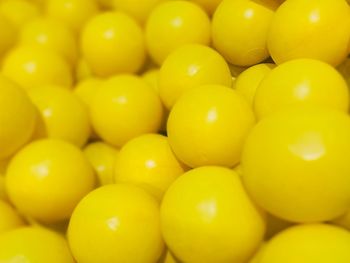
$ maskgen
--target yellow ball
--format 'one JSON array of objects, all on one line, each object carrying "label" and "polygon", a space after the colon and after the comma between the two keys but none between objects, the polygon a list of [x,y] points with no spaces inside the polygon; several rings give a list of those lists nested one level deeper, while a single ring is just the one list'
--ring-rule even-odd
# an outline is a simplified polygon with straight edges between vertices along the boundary
[{"label": "yellow ball", "polygon": [[264,252],[266,247],[266,243],[262,243],[262,244],[251,259],[250,260],[248,263],[260,263],[260,259],[262,258],[263,252]]},{"label": "yellow ball", "polygon": [[7,170],[6,179],[6,185],[10,199],[20,212],[39,221],[46,223],[51,223],[60,221],[69,218],[75,207],[82,197],[92,190],[95,184],[95,178],[91,167],[84,155],[78,148],[64,141],[50,139],[46,139],[31,143],[21,150],[11,161]]},{"label": "yellow ball", "polygon": [[277,8],[277,4],[273,1],[235,0],[237,1],[227,0],[223,0],[217,9],[213,17],[212,24],[212,35],[214,47],[232,64],[242,66],[250,66],[261,62],[270,56],[267,49],[267,38],[270,24],[274,14],[274,9]]},{"label": "yellow ball", "polygon": [[60,235],[52,231],[39,227],[23,227],[0,235],[0,262],[28,262],[43,263],[47,262],[54,263],[73,263],[75,262],[69,250],[66,240]]},{"label": "yellow ball", "polygon": [[171,111],[168,121],[168,134],[171,147],[178,158],[190,167],[195,167],[207,165],[218,165],[232,167],[239,163],[244,142],[249,132],[255,123],[255,118],[253,112],[244,98],[240,97],[234,90],[223,86],[215,85],[210,85],[197,88],[187,92],[180,98]]},{"label": "yellow ball", "polygon": [[321,61],[310,59],[297,59],[289,61],[278,66],[269,73],[262,81],[256,92],[254,103],[254,107],[258,118],[261,119],[275,112],[285,108],[299,104],[307,104],[320,106],[335,109],[342,111],[347,112],[349,108],[349,92],[347,84],[339,72],[338,72],[331,66]]},{"label": "yellow ball", "polygon": [[305,223],[312,222],[319,222],[333,219],[345,213],[350,206],[350,168],[347,156],[350,156],[350,118],[347,114],[334,110],[315,107],[300,106],[276,113],[264,119],[253,129],[248,138],[245,145],[242,159],[244,183],[251,197],[264,209],[274,215],[289,221]]},{"label": "yellow ball", "polygon": [[68,239],[73,254],[77,261],[83,263],[91,262],[106,263],[116,262],[129,263],[152,263],[157,262],[163,251],[163,244],[160,227],[159,210],[158,204],[154,198],[141,189],[134,186],[120,184],[102,187],[90,193],[79,203],[72,216],[68,230]]},{"label": "yellow ball", "polygon": [[206,45],[209,45],[210,41],[210,20],[207,14],[200,7],[193,3],[186,1],[176,0],[178,1],[167,1],[159,5],[152,11],[146,24],[145,32],[147,48],[151,57],[157,64],[161,65],[168,55],[173,51],[184,44],[195,43]]},{"label": "yellow ball", "polygon": [[55,85],[71,86],[73,81],[72,78],[72,73],[69,64],[60,56],[52,51],[31,47],[18,47],[8,53],[4,60],[2,70],[3,74],[11,79],[23,87],[29,89],[35,87],[52,84]]},{"label": "yellow ball", "polygon": [[0,32],[1,36],[0,45],[0,61],[7,52],[16,42],[17,34],[16,29],[9,19],[8,19],[4,16],[0,14]]},{"label": "yellow ball", "polygon": [[318,224],[310,224],[308,225],[302,225],[293,227],[281,233],[271,240],[266,246],[261,256],[259,263],[296,263],[327,263],[331,262],[344,263],[350,262],[350,233],[343,229],[328,225]]},{"label": "yellow ball", "polygon": [[348,4],[345,0],[312,0],[308,1],[300,0],[287,0],[279,8],[276,13],[270,27],[268,39],[268,48],[274,61],[279,64],[289,60],[300,58],[311,58],[321,60],[334,65],[340,64],[346,57],[348,53],[348,47],[350,35],[350,12]]},{"label": "yellow ball", "polygon": [[159,200],[162,200],[163,195],[169,187],[178,177],[184,173],[185,168],[175,157],[170,147],[167,137],[155,134],[148,134],[137,137],[131,140],[122,147],[119,154],[116,159],[115,170],[115,182],[127,183],[134,184],[144,189],[154,196]]},{"label": "yellow ball", "polygon": [[251,201],[246,193],[238,175],[230,169],[219,167],[201,167],[188,172],[175,181],[165,195],[161,207],[161,223],[163,236],[168,247],[181,262],[204,262],[208,263],[227,262],[246,262],[252,255],[262,241],[265,229],[264,218]]},{"label": "yellow ball", "polygon": [[98,6],[95,0],[46,0],[46,14],[50,17],[57,19],[63,22],[75,31],[79,33],[86,23],[89,20],[98,13]]},{"label": "yellow ball", "polygon": [[104,80],[97,78],[93,77],[89,77],[85,79],[78,82],[76,86],[75,85],[74,93],[80,98],[82,102],[84,102],[87,107],[90,107],[95,96],[99,88],[102,84]]},{"label": "yellow ball", "polygon": [[143,73],[142,76],[143,80],[149,85],[153,88],[154,88],[155,91],[159,92],[159,79],[160,69],[156,68],[157,69],[151,69]]},{"label": "yellow ball", "polygon": [[1,213],[0,222],[0,237],[3,233],[20,227],[25,224],[23,220],[11,205],[3,200],[0,200],[0,215]]},{"label": "yellow ball", "polygon": [[24,90],[11,81],[4,77],[0,75],[0,128],[0,160],[10,157],[12,155],[29,141],[35,128],[36,122],[36,115],[35,108]]},{"label": "yellow ball", "polygon": [[54,51],[65,58],[71,65],[75,65],[77,58],[78,54],[76,37],[72,31],[63,24],[53,19],[47,18],[39,18],[33,20],[22,27],[20,32],[19,43],[21,45],[25,45],[37,47]]},{"label": "yellow ball", "polygon": [[160,128],[163,115],[163,111],[161,102],[157,93],[140,78],[132,75],[119,75],[108,80],[101,85],[92,103],[91,110],[91,115],[93,126],[98,135],[108,143],[114,146],[119,147],[131,139],[140,135],[147,133],[157,132]]},{"label": "yellow ball", "polygon": [[81,41],[82,52],[85,59],[94,74],[101,77],[106,77],[120,73],[135,73],[143,66],[145,59],[145,48],[143,32],[141,27],[131,17],[119,12],[106,12],[98,15],[89,21],[82,32]]},{"label": "yellow ball", "polygon": [[208,14],[210,15],[214,14],[215,11],[218,6],[222,1],[223,0],[190,0],[193,2],[198,4],[207,11]]},{"label": "yellow ball", "polygon": [[58,86],[43,86],[38,88],[34,88],[29,91],[29,95],[33,102],[39,110],[40,117],[43,121],[43,127],[37,127],[37,131],[38,133],[42,132],[45,136],[44,137],[59,139],[72,143],[80,147],[84,145],[91,134],[89,113],[87,108],[71,90],[68,90]]},{"label": "yellow ball", "polygon": [[89,161],[94,169],[95,173],[97,176],[100,185],[105,185],[114,183],[114,175],[115,161],[118,155],[119,151],[115,148],[103,142],[94,142],[87,145],[84,149],[84,153],[86,157]]},{"label": "yellow ball", "polygon": [[217,84],[231,87],[232,81],[230,70],[228,65],[222,56],[214,50],[208,47],[196,44],[189,44],[179,48],[170,54],[164,62],[160,70],[159,77],[159,91],[163,102],[168,109],[171,109],[178,99],[187,91],[193,88],[206,84]]}]

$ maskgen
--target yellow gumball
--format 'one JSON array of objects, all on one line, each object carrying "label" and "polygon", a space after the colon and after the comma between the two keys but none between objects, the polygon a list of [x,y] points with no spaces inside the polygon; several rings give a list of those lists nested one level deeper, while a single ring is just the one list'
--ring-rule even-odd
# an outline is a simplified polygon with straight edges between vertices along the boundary
[{"label": "yellow gumball", "polygon": [[0,235],[0,262],[28,262],[43,263],[47,262],[54,263],[73,263],[75,262],[69,250],[68,245],[64,237],[50,230],[39,227],[23,227]]},{"label": "yellow gumball", "polygon": [[35,87],[52,84],[55,85],[71,86],[73,81],[72,78],[72,73],[69,64],[60,56],[52,51],[40,49],[37,47],[29,47],[25,46],[16,48],[9,52],[5,58],[3,63],[2,70],[3,74],[11,79],[23,87],[29,89]]},{"label": "yellow gumball", "polygon": [[79,33],[86,23],[89,20],[98,13],[98,6],[95,0],[46,0],[46,12],[48,16],[59,20],[63,22],[68,26],[74,30]]},{"label": "yellow gumball", "polygon": [[157,262],[163,251],[163,244],[160,227],[159,210],[158,204],[154,198],[141,189],[135,186],[119,184],[102,187],[88,194],[78,205],[71,218],[68,230],[68,238],[71,250],[77,261],[83,263],[109,263],[113,262],[132,263],[152,263]]},{"label": "yellow gumball", "polygon": [[206,10],[209,15],[215,14],[214,13],[215,11],[218,6],[222,1],[223,0],[190,0],[193,2],[198,4]]},{"label": "yellow gumball", "polygon": [[44,137],[59,139],[72,143],[80,147],[85,144],[89,137],[91,132],[89,114],[88,109],[71,90],[68,90],[58,86],[43,86],[38,88],[34,88],[29,91],[29,95],[33,102],[39,110],[40,117],[43,121],[43,127],[36,127],[39,135],[41,131],[45,135]]},{"label": "yellow gumball", "polygon": [[341,75],[331,66],[321,61],[310,59],[298,59],[289,61],[278,66],[269,73],[262,81],[256,92],[254,103],[254,107],[258,118],[261,119],[279,110],[299,104],[310,104],[335,109],[342,111],[347,112],[349,108],[349,92],[347,84]]},{"label": "yellow gumball", "polygon": [[261,82],[271,71],[275,66],[274,64],[266,63],[262,64],[260,64],[250,67],[242,72],[242,73],[238,75],[234,82],[233,87],[237,92],[245,98],[246,98],[249,103],[253,106],[254,104],[254,100],[256,92]]},{"label": "yellow gumball", "polygon": [[213,17],[212,24],[212,35],[214,47],[232,64],[242,66],[250,66],[261,62],[270,56],[267,48],[267,38],[270,25],[274,12],[278,5],[275,1],[271,0],[256,1],[250,0],[223,0],[217,9]]},{"label": "yellow gumball", "polygon": [[263,238],[265,227],[264,218],[254,205],[245,191],[238,175],[230,169],[219,167],[201,167],[185,173],[174,182],[165,195],[161,207],[161,223],[163,236],[168,247],[181,262],[198,262],[207,263],[230,262],[246,262],[258,247]]},{"label": "yellow gumball", "polygon": [[87,145],[84,149],[84,153],[87,158],[93,167],[99,181],[99,185],[103,185],[111,184],[115,181],[113,180],[114,176],[115,161],[118,155],[119,151],[115,148],[103,142],[94,142]]},{"label": "yellow gumball", "polygon": [[120,12],[105,12],[96,16],[89,21],[82,32],[81,41],[82,52],[85,59],[94,74],[101,77],[107,77],[115,74],[124,73],[135,73],[143,66],[145,59],[145,48],[143,32],[141,28],[134,19]]},{"label": "yellow gumball", "polygon": [[88,193],[92,190],[95,184],[95,178],[91,166],[83,154],[80,149],[64,141],[49,139],[34,142],[26,146],[18,153],[14,157],[11,161],[7,170],[6,179],[6,186],[10,200],[18,209],[23,214],[44,223],[52,223],[68,219],[79,201]]},{"label": "yellow gumball", "polygon": [[11,156],[29,141],[35,128],[36,122],[36,115],[35,108],[24,90],[11,81],[4,77],[0,75],[0,128],[0,161]]},{"label": "yellow gumball", "polygon": [[327,221],[338,217],[345,213],[350,205],[350,168],[347,156],[350,156],[350,117],[346,114],[339,111],[311,106],[300,106],[276,113],[264,119],[255,126],[248,138],[245,145],[242,158],[243,177],[246,188],[253,199],[259,205],[267,211],[276,216],[289,221],[303,223]]},{"label": "yellow gumball", "polygon": [[229,66],[221,55],[209,47],[196,44],[189,44],[179,48],[170,54],[164,62],[160,70],[159,77],[159,91],[163,102],[169,110],[183,94],[189,90],[196,87],[207,84],[216,84],[231,87],[232,83],[232,79]]},{"label": "yellow gumball", "polygon": [[350,233],[344,229],[324,224],[311,224],[305,225],[296,226],[286,230],[275,237],[266,245],[259,261],[259,263],[323,263],[335,262],[340,263],[345,263],[350,262]]},{"label": "yellow gumball", "polygon": [[140,78],[133,75],[118,75],[108,80],[101,85],[91,105],[91,117],[94,129],[100,137],[108,143],[114,146],[119,147],[131,139],[140,135],[147,133],[157,132],[160,128],[163,116],[163,108],[159,97],[155,90]]},{"label": "yellow gumball", "polygon": [[100,86],[103,82],[103,80],[98,78],[90,77],[89,77],[77,83],[76,87],[75,85],[74,93],[80,98],[82,102],[84,102],[87,107],[90,107],[95,96]]},{"label": "yellow gumball", "polygon": [[143,188],[159,200],[161,200],[168,187],[181,175],[185,172],[185,168],[175,157],[170,147],[167,137],[155,134],[148,134],[132,139],[122,147],[117,157],[115,167],[115,174],[114,178],[116,183],[131,183]]},{"label": "yellow gumball", "polygon": [[0,236],[4,233],[11,230],[18,228],[24,225],[24,221],[23,220],[15,210],[14,208],[10,206],[11,205],[3,200],[0,200]]},{"label": "yellow gumball", "polygon": [[47,18],[39,18],[33,20],[22,27],[20,32],[19,43],[21,45],[26,45],[33,46],[54,51],[55,52],[62,56],[73,66],[76,62],[78,53],[77,46],[77,42],[74,33],[68,28],[63,24],[53,19]]},{"label": "yellow gumball", "polygon": [[311,58],[321,60],[333,65],[338,65],[347,57],[350,34],[350,12],[348,3],[344,0],[312,0],[308,1],[300,0],[286,0],[278,9],[271,24],[268,39],[268,49],[274,61],[278,64],[294,59],[301,58]]},{"label": "yellow gumball", "polygon": [[244,142],[249,132],[255,123],[255,118],[253,112],[247,102],[233,90],[224,86],[214,85],[210,85],[197,88],[187,92],[177,102],[170,113],[167,126],[170,145],[178,158],[190,167],[195,167],[207,165],[218,165],[232,167],[239,163]]},{"label": "yellow gumball", "polygon": [[3,57],[6,53],[16,42],[17,34],[16,29],[9,19],[2,15],[0,15],[0,33],[2,37],[1,36],[0,47],[0,59],[2,60]]},{"label": "yellow gumball", "polygon": [[145,32],[147,47],[150,55],[157,64],[161,65],[168,55],[177,48],[185,44],[194,43],[206,45],[209,45],[210,41],[210,20],[205,11],[195,4],[187,1],[175,0],[177,1],[167,1],[157,6],[150,15],[146,24]]}]

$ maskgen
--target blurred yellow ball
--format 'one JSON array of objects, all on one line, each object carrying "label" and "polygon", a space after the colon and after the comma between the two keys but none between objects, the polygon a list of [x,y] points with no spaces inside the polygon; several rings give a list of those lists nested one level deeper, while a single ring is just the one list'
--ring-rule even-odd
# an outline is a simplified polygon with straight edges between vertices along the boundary
[{"label": "blurred yellow ball", "polygon": [[82,53],[88,65],[94,74],[101,77],[107,77],[115,74],[124,73],[135,73],[143,66],[145,59],[145,48],[143,32],[141,28],[134,19],[120,12],[105,12],[96,16],[89,21],[82,32],[81,43]]},{"label": "blurred yellow ball", "polygon": [[109,263],[113,262],[132,263],[152,263],[157,262],[163,251],[163,243],[161,235],[159,215],[159,208],[155,199],[143,190],[134,186],[120,184],[102,187],[88,194],[78,205],[71,218],[68,230],[68,238],[71,250],[74,256],[78,262],[88,262]]},{"label": "blurred yellow ball", "polygon": [[24,221],[23,220],[11,205],[3,200],[0,200],[0,236],[4,233],[11,230],[18,228],[24,225]]},{"label": "blurred yellow ball", "polygon": [[218,165],[232,167],[239,163],[244,142],[249,132],[255,123],[255,118],[253,112],[247,102],[231,88],[217,85],[209,85],[193,89],[182,96],[175,105],[170,113],[167,128],[170,145],[178,158],[190,167],[195,167],[207,165]]},{"label": "blurred yellow ball", "polygon": [[209,45],[210,41],[210,20],[205,11],[195,4],[187,1],[175,0],[177,1],[167,1],[157,6],[151,13],[147,21],[145,29],[146,42],[149,54],[157,64],[161,65],[168,55],[173,51],[184,44],[195,43],[206,45]]},{"label": "blurred yellow ball", "polygon": [[206,46],[195,44],[189,44],[179,48],[170,54],[164,62],[160,70],[158,79],[159,81],[159,91],[163,102],[168,109],[171,109],[176,102],[184,93],[193,88],[206,84],[216,84],[231,87],[232,81],[230,70],[226,62],[222,56],[214,50]]},{"label": "blurred yellow ball", "polygon": [[163,108],[159,97],[155,90],[146,83],[139,77],[132,75],[118,75],[104,82],[100,87],[91,105],[91,117],[93,126],[98,135],[104,140],[114,146],[119,147],[131,139],[140,135],[147,133],[157,132],[160,128],[163,115]]},{"label": "blurred yellow ball", "polygon": [[25,147],[18,153],[14,157],[11,161],[7,170],[6,179],[6,185],[8,193],[10,199],[20,212],[41,222],[48,223],[57,222],[69,218],[75,207],[80,200],[82,198],[93,189],[95,182],[94,174],[90,165],[80,149],[64,141],[49,139],[35,141]]},{"label": "blurred yellow ball", "polygon": [[165,194],[161,207],[161,223],[163,236],[168,247],[181,262],[204,262],[208,263],[227,262],[246,262],[252,255],[262,241],[265,229],[264,218],[251,201],[246,193],[238,175],[230,169],[219,167],[201,167],[188,172],[178,178]]}]

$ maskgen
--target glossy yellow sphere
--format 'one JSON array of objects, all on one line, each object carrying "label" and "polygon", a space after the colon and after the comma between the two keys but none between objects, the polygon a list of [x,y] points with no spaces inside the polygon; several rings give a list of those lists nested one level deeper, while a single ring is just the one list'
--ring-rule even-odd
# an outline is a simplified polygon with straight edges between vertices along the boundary
[{"label": "glossy yellow sphere", "polygon": [[73,254],[77,261],[81,263],[109,263],[113,262],[130,263],[152,263],[157,262],[163,251],[163,244],[160,227],[159,210],[158,204],[154,198],[138,187],[129,185],[118,184],[102,187],[90,193],[79,203],[72,216],[68,230],[68,239]]},{"label": "glossy yellow sphere", "polygon": [[99,184],[102,185],[112,184],[114,182],[113,177],[114,179],[114,174],[115,162],[119,152],[117,149],[103,142],[97,141],[99,142],[94,142],[87,145],[84,149],[84,154],[91,164],[99,181]]},{"label": "glossy yellow sphere", "polygon": [[240,74],[238,76],[233,83],[233,88],[249,102],[249,104],[253,106],[256,92],[261,82],[271,71],[275,66],[274,64],[266,63],[262,63],[264,64],[260,64],[250,67],[245,70]]},{"label": "glossy yellow sphere", "polygon": [[350,233],[344,229],[324,224],[310,224],[308,225],[302,225],[293,227],[281,233],[271,240],[266,246],[261,256],[259,263],[296,263],[327,263],[331,262],[344,263],[350,262],[350,253],[349,249],[350,245]]},{"label": "glossy yellow sphere", "polygon": [[23,227],[0,235],[0,262],[14,262],[47,263],[73,263],[75,262],[69,250],[66,240],[60,235],[50,230],[39,227]]},{"label": "glossy yellow sphere", "polygon": [[106,12],[98,15],[89,21],[82,32],[81,41],[82,52],[85,59],[94,74],[101,77],[106,77],[120,73],[136,73],[142,66],[145,60],[145,48],[143,32],[141,28],[134,19],[120,12]]},{"label": "glossy yellow sphere", "polygon": [[94,129],[101,138],[112,145],[119,147],[126,143],[129,140],[140,135],[147,133],[157,132],[160,128],[163,115],[163,108],[159,97],[157,93],[139,77],[131,75],[119,75],[108,80],[101,85],[92,103],[91,110],[91,117]]},{"label": "glossy yellow sphere", "polygon": [[222,56],[214,50],[206,46],[195,44],[189,44],[179,48],[170,54],[164,62],[160,70],[159,77],[159,91],[163,102],[168,109],[171,109],[176,102],[186,91],[199,86],[207,84],[216,84],[231,87],[232,81],[230,70],[228,65]]},{"label": "glossy yellow sphere", "polygon": [[217,9],[213,17],[212,24],[212,35],[214,47],[232,64],[242,66],[250,66],[261,62],[270,56],[267,48],[267,38],[270,24],[274,14],[274,10],[278,5],[273,1],[233,0],[223,0]]},{"label": "glossy yellow sphere", "polygon": [[173,108],[169,116],[167,128],[170,144],[177,157],[186,164],[191,167],[195,167],[207,165],[216,165],[232,167],[239,163],[244,142],[249,132],[255,123],[255,118],[253,112],[247,102],[233,90],[224,86],[214,85],[210,85],[197,88],[187,92],[180,98]]},{"label": "glossy yellow sphere", "polygon": [[349,89],[346,82],[340,73],[331,66],[321,61],[310,59],[297,59],[289,61],[278,66],[269,73],[262,81],[256,92],[254,102],[254,106],[257,117],[261,119],[272,113],[297,104],[307,104],[320,106],[335,109],[342,111],[347,112],[349,108]]},{"label": "glossy yellow sphere", "polygon": [[128,183],[137,185],[143,188],[159,200],[161,200],[168,187],[181,175],[185,172],[185,167],[176,158],[170,147],[167,137],[155,134],[147,134],[138,137],[131,140],[122,147],[116,159],[115,170],[115,182]]},{"label": "glossy yellow sphere", "polygon": [[350,206],[350,167],[347,157],[350,153],[350,117],[346,114],[339,111],[315,107],[300,106],[273,114],[257,124],[250,134],[245,145],[242,158],[243,174],[244,183],[251,197],[264,209],[274,215],[286,220],[305,223],[331,220],[344,214]]},{"label": "glossy yellow sphere", "polygon": [[11,230],[18,228],[24,225],[24,221],[10,204],[3,200],[0,200],[0,236],[4,233]]},{"label": "glossy yellow sphere", "polygon": [[8,53],[4,60],[2,68],[2,73],[23,87],[28,89],[31,88],[51,84],[56,85],[71,86],[73,81],[72,78],[72,73],[69,65],[64,58],[55,53],[55,52],[36,47],[29,47],[19,47],[14,49]]},{"label": "glossy yellow sphere", "polygon": [[90,107],[95,96],[100,86],[103,82],[103,80],[99,78],[91,77],[86,78],[86,79],[79,81],[76,85],[74,89],[74,93],[80,98],[82,102],[84,102],[87,107]]},{"label": "glossy yellow sphere", "polygon": [[345,0],[312,0],[308,1],[300,0],[288,0],[283,3],[276,12],[269,31],[268,42],[268,48],[271,55],[275,62],[279,64],[289,60],[300,58],[311,58],[321,60],[334,65],[340,64],[347,57],[350,34],[350,12],[348,4]]},{"label": "glossy yellow sphere", "polygon": [[2,37],[1,36],[0,45],[0,59],[2,60],[3,57],[6,53],[16,42],[17,34],[15,26],[11,23],[11,21],[4,16],[0,14],[0,33]]},{"label": "glossy yellow sphere", "polygon": [[159,5],[152,11],[146,24],[145,33],[147,47],[150,55],[155,62],[161,65],[168,55],[173,51],[184,44],[195,43],[206,45],[209,45],[210,41],[210,20],[205,11],[195,4],[187,1],[177,0],[175,1],[167,1]]},{"label": "glossy yellow sphere", "polygon": [[91,167],[84,155],[78,148],[64,141],[49,139],[35,141],[23,148],[11,161],[7,170],[6,179],[6,185],[10,199],[20,212],[39,221],[46,223],[50,223],[60,221],[69,218],[75,207],[82,197],[92,190],[95,184],[95,178]]},{"label": "glossy yellow sphere", "polygon": [[44,127],[37,127],[37,129],[42,129],[45,137],[64,140],[80,147],[86,143],[91,133],[89,113],[88,109],[78,97],[71,91],[58,86],[44,86],[29,90],[29,95],[33,102],[39,110],[40,117],[43,121]]},{"label": "glossy yellow sphere", "polygon": [[39,18],[33,20],[22,27],[20,32],[19,41],[19,45],[24,45],[33,46],[54,51],[65,58],[70,64],[74,65],[76,62],[78,54],[76,37],[72,31],[63,24],[53,19],[49,18]]},{"label": "glossy yellow sphere", "polygon": [[74,30],[79,33],[86,23],[89,20],[98,13],[98,6],[96,0],[46,0],[46,14],[50,17],[57,19],[63,22],[68,26]]},{"label": "glossy yellow sphere", "polygon": [[208,14],[210,15],[214,14],[215,11],[218,6],[222,1],[223,0],[190,0],[193,2],[198,4],[207,11]]},{"label": "glossy yellow sphere", "polygon": [[159,92],[159,79],[160,69],[156,68],[155,70],[154,68],[149,70],[148,70],[142,74],[142,77],[145,82],[149,85],[154,88],[155,91]]},{"label": "glossy yellow sphere", "polygon": [[31,102],[24,90],[11,81],[4,77],[0,75],[0,128],[0,160],[7,158],[14,154],[18,150],[29,141],[35,128],[36,122],[36,114],[34,105]]},{"label": "glossy yellow sphere", "polygon": [[217,167],[201,167],[188,172],[178,178],[165,194],[161,207],[161,223],[163,236],[168,247],[181,262],[198,262],[207,263],[230,262],[246,262],[252,255],[262,241],[265,229],[264,218],[254,205],[245,191],[238,175],[233,171],[227,168]]}]

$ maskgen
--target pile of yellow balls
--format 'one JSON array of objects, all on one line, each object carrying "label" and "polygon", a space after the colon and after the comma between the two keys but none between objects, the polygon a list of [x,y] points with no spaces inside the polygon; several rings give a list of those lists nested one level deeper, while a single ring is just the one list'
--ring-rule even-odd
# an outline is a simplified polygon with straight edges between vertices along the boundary
[{"label": "pile of yellow balls", "polygon": [[0,263],[350,263],[350,98],[350,6],[346,0],[0,0]]}]

